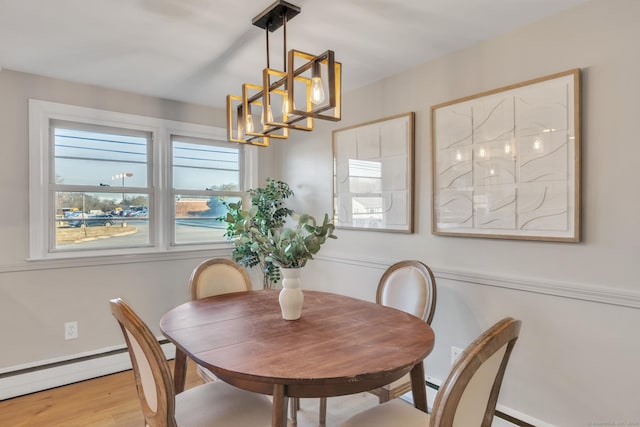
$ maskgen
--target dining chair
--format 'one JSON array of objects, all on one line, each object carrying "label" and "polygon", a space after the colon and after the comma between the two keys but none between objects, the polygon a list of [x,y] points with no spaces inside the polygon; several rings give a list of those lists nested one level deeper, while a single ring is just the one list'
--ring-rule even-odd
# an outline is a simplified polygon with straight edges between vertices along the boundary
[{"label": "dining chair", "polygon": [[189,280],[189,286],[191,299],[195,300],[211,296],[235,292],[248,291],[252,289],[252,282],[246,270],[241,266],[231,260],[219,258],[215,258],[202,261],[193,271]]},{"label": "dining chair", "polygon": [[149,328],[131,308],[120,297],[110,301],[111,311],[121,326],[133,367],[136,387],[146,425],[150,427],[201,427],[214,425],[228,427],[271,426],[272,410],[271,402],[266,396],[242,390],[220,381],[211,382],[194,387],[176,395],[169,366],[158,342]]},{"label": "dining chair", "polygon": [[[422,319],[429,325],[432,321],[435,311],[437,292],[435,278],[430,268],[421,261],[413,260],[405,260],[393,264],[385,270],[379,281],[376,294],[376,303],[402,310]],[[411,390],[411,382],[410,375],[408,374],[392,383],[369,391],[379,397],[379,402],[383,403],[403,395]],[[323,427],[326,423],[326,398],[321,398],[319,410],[319,424]],[[291,404],[298,408],[299,403],[295,401]],[[292,410],[292,418],[296,418]]]},{"label": "dining chair", "polygon": [[467,347],[461,355],[436,395],[432,413],[427,414],[398,399],[382,404],[351,417],[340,427],[377,427],[399,425],[406,427],[468,427],[472,426],[489,427],[492,423],[498,396],[508,361],[520,331],[521,321],[509,317],[501,320],[482,334]]},{"label": "dining chair", "polygon": [[[247,272],[243,267],[232,261],[220,258],[214,258],[203,261],[195,268],[192,273],[189,280],[189,289],[192,301],[212,296],[235,292],[244,292],[252,289],[252,282]],[[216,379],[215,375],[205,368],[200,365],[196,365],[196,370],[199,375],[206,383]],[[182,364],[186,370],[186,357],[181,354],[177,358],[176,363]]]},{"label": "dining chair", "polygon": [[[422,319],[430,325],[435,312],[437,292],[435,278],[430,268],[425,264],[416,260],[399,261],[389,267],[383,274],[379,282],[376,295],[376,303],[402,310]],[[369,392],[379,397],[379,402],[383,403],[401,396],[411,390],[411,384],[410,375],[408,374],[394,382]]]}]

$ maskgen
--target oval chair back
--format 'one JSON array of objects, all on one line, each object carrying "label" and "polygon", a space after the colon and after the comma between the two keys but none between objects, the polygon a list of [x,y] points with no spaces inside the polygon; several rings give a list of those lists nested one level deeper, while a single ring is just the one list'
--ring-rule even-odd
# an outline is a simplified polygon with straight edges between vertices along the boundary
[{"label": "oval chair back", "polygon": [[252,288],[252,282],[246,270],[241,266],[230,260],[217,258],[206,260],[197,266],[193,271],[189,281],[190,294],[192,300],[200,299],[210,296],[228,293],[247,291]]},{"label": "oval chair back", "polygon": [[436,299],[437,294],[434,275],[428,265],[416,260],[408,260],[398,262],[390,266],[382,275],[377,290],[376,299],[377,303],[404,311],[423,319],[426,323],[430,324],[435,313]]},{"label": "oval chair back", "polygon": [[508,361],[520,331],[521,321],[510,318],[504,318],[482,334],[467,347],[452,369],[446,381],[438,391],[430,420],[430,427],[442,426],[465,427],[473,425],[485,427],[489,427],[492,423],[498,396]]},{"label": "oval chair back", "polygon": [[124,336],[132,363],[137,391],[145,421],[147,426],[152,427],[160,426],[176,427],[175,412],[175,398],[173,381],[169,367],[164,354],[158,342],[148,327],[132,309],[120,297],[110,301],[111,311],[119,323]]}]

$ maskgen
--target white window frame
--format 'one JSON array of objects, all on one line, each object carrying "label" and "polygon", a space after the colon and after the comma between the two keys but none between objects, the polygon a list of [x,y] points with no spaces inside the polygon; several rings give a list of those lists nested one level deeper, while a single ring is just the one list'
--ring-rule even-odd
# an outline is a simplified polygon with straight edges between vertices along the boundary
[{"label": "white window frame", "polygon": [[[185,194],[210,197],[215,196],[223,196],[240,197],[244,206],[247,202],[245,197],[247,188],[244,183],[245,177],[241,175],[239,183],[240,189],[227,191],[180,188],[173,187],[173,142],[176,140],[181,140],[188,143],[201,144],[202,138],[193,138],[193,136],[187,136],[180,132],[175,131],[170,133],[169,138],[169,166],[167,169],[170,197],[175,201],[175,197],[179,194]],[[170,221],[171,225],[170,232],[170,245],[174,246],[187,245],[200,245],[196,242],[175,243],[176,229],[176,220],[175,203],[169,213],[171,217]],[[227,142],[212,141],[208,146],[223,147],[229,143]],[[242,159],[240,159],[240,169],[244,167]]]},{"label": "white window frame", "polygon": [[[172,212],[174,202],[170,178],[171,156],[171,135],[190,137],[226,142],[226,131],[222,128],[150,117],[30,99],[29,104],[29,240],[29,260],[61,259],[140,254],[216,249],[230,244],[224,241],[201,244],[172,245],[173,216]],[[52,251],[50,242],[54,235],[52,228],[54,223],[49,216],[55,211],[49,193],[49,177],[54,163],[50,128],[51,120],[57,120],[149,132],[152,136],[151,162],[150,201],[150,221],[156,226],[150,226],[150,245],[142,247],[110,248],[73,251]],[[239,145],[243,191],[254,186],[258,175],[256,147]]]}]

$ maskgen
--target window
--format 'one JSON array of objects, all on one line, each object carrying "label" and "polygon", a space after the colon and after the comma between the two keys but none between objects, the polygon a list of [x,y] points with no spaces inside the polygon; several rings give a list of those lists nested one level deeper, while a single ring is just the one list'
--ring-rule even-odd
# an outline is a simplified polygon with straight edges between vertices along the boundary
[{"label": "window", "polygon": [[246,184],[251,184],[252,170],[245,167],[247,157],[255,155],[252,148],[224,141],[224,129],[33,100],[30,100],[30,259],[58,258],[158,252],[213,248],[226,243],[224,222],[216,219],[226,213],[223,202],[242,200]]},{"label": "window", "polygon": [[53,146],[53,178],[50,183],[55,209],[53,230],[54,236],[49,243],[49,251],[74,250],[136,246],[147,246],[151,244],[149,225],[149,203],[151,192],[148,176],[152,170],[149,158],[151,151],[152,134],[148,132],[136,132],[123,129],[89,126],[79,123],[50,120]]},{"label": "window", "polygon": [[240,169],[239,145],[231,147],[220,144],[212,144],[208,141],[173,135],[172,139],[172,174],[174,206],[173,219],[173,244],[190,244],[222,239],[226,228],[225,223],[216,219],[227,214],[223,202],[232,202],[240,200],[243,196]]}]

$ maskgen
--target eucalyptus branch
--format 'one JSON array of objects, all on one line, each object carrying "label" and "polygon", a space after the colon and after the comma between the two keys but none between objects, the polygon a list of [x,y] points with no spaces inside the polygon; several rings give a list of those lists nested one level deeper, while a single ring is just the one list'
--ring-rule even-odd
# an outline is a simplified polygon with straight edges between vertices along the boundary
[{"label": "eucalyptus branch", "polygon": [[319,251],[321,246],[330,238],[335,239],[334,231],[335,227],[326,213],[322,225],[318,225],[314,217],[305,213],[297,217],[297,226],[293,229],[284,227],[286,220],[293,215],[293,210],[284,207],[284,200],[292,196],[293,192],[286,183],[268,178],[266,187],[248,190],[252,206],[247,210],[243,209],[242,203],[224,203],[228,210],[226,217],[218,218],[227,224],[226,237],[234,242],[233,258],[238,264],[248,267],[260,266],[264,277],[264,286],[268,287],[279,282],[281,277],[280,268],[300,268]]}]

